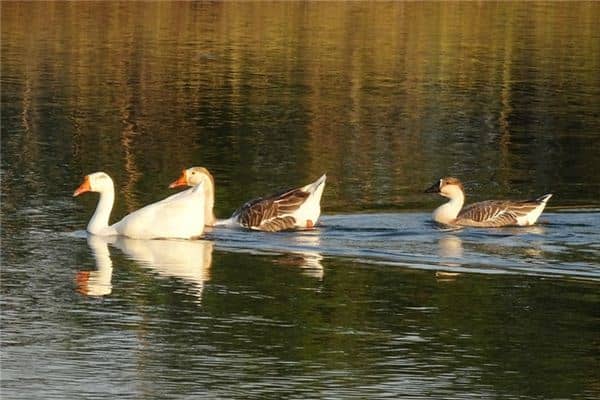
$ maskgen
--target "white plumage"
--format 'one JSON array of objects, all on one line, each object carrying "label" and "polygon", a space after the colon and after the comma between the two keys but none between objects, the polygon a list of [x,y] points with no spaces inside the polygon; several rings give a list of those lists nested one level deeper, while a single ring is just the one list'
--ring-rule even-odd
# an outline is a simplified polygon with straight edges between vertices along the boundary
[{"label": "white plumage", "polygon": [[119,235],[137,239],[172,238],[178,238],[189,239],[199,237],[204,232],[204,214],[203,210],[204,192],[202,184],[157,202],[153,203],[133,212],[114,224],[109,226],[109,218],[114,202],[114,185],[112,180],[105,172],[96,172],[85,177],[83,182],[72,195],[77,196],[86,192],[99,192],[100,198],[95,211],[87,226],[87,231],[92,234],[104,236]]}]

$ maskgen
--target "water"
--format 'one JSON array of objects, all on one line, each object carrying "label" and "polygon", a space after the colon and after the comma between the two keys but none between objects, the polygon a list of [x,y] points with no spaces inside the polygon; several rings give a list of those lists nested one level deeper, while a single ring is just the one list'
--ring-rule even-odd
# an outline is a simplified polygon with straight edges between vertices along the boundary
[{"label": "water", "polygon": [[[476,398],[599,398],[598,345],[600,178],[595,172],[600,164],[600,31],[597,26],[600,8],[596,3],[350,3],[215,3],[38,3],[2,3],[2,167],[1,398]],[[245,200],[328,174],[321,223],[315,231],[273,234],[215,229],[197,241],[142,241],[88,237],[83,230],[95,206],[96,196],[70,197],[84,174],[103,169],[114,178],[118,189],[113,219],[172,193],[167,187],[184,166],[203,165],[216,175],[216,216],[226,217]],[[441,175],[459,175],[468,187],[468,202],[491,198],[525,198],[548,192],[555,193],[538,225],[526,228],[446,230],[430,223],[430,211],[443,200],[421,192]]]}]

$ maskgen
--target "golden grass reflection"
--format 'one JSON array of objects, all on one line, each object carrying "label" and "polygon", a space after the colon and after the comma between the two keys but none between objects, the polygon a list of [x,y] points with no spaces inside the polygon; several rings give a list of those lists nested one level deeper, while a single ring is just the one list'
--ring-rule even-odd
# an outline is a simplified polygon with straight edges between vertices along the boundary
[{"label": "golden grass reflection", "polygon": [[[124,185],[128,211],[151,200],[135,198],[154,176],[166,177],[186,165],[203,164],[235,181],[246,180],[260,172],[266,179],[303,181],[327,171],[332,178],[328,202],[334,209],[359,193],[364,203],[398,204],[422,201],[419,197],[402,190],[453,168],[466,174],[496,174],[503,188],[549,160],[514,159],[519,148],[511,122],[521,114],[551,107],[568,114],[566,92],[589,94],[599,86],[600,46],[594,26],[600,18],[600,6],[594,2],[558,3],[417,2],[277,3],[111,2],[2,2],[2,74],[11,95],[23,99],[23,128],[41,139],[47,133],[37,126],[38,115],[25,109],[40,104],[39,99],[56,102],[72,125],[73,155],[86,171],[112,166],[126,176],[114,175]],[[524,82],[538,82],[540,90],[549,91],[536,104],[519,104]],[[543,131],[528,139],[528,152],[547,155],[548,140]],[[575,107],[588,115],[595,105],[592,95]],[[554,177],[537,177],[542,186]],[[480,171],[475,167],[484,164],[489,171]],[[580,175],[584,167],[572,172]]]}]

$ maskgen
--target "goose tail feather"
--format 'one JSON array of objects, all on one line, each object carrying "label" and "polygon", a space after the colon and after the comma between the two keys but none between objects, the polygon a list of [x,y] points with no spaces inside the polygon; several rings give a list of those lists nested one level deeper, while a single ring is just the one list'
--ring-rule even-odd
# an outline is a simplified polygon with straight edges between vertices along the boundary
[{"label": "goose tail feather", "polygon": [[552,194],[545,194],[535,199],[536,202],[539,203],[545,203],[554,195]]},{"label": "goose tail feather", "polygon": [[314,193],[326,180],[326,174],[323,174],[321,177],[314,182],[305,186],[303,190],[310,193]]}]

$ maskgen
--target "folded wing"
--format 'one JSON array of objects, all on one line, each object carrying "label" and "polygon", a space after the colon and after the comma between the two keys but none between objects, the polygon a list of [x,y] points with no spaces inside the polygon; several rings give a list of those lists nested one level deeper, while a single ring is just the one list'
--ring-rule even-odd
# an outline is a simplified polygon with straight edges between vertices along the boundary
[{"label": "folded wing", "polygon": [[520,221],[537,208],[540,204],[534,200],[529,200],[516,202],[512,201],[498,201],[492,200],[472,204],[466,207],[461,211],[456,219],[455,223],[459,225],[470,226],[501,227],[501,226],[522,225]]},{"label": "folded wing", "polygon": [[257,198],[246,203],[233,213],[233,218],[237,218],[240,223],[244,228],[268,231],[277,231],[289,229],[293,229],[296,223],[293,213],[299,209],[311,193],[298,189],[292,189],[286,191],[280,192],[265,198]]}]

